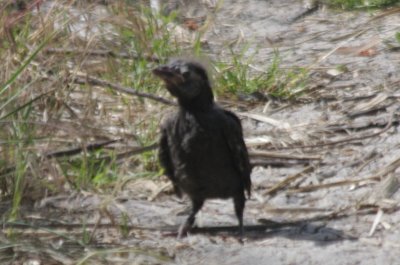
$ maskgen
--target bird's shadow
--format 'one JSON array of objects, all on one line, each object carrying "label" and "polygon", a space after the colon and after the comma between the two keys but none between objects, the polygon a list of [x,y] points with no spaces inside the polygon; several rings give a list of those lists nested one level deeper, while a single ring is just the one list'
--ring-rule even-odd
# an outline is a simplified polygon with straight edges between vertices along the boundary
[{"label": "bird's shadow", "polygon": [[[244,228],[245,232],[243,238],[248,241],[255,241],[273,237],[283,237],[295,240],[302,240],[313,241],[319,245],[324,245],[345,240],[357,240],[357,236],[350,235],[341,230],[335,229],[330,227],[324,222],[312,220],[308,221],[303,219],[299,221],[283,222],[278,222],[266,220],[263,220],[263,224],[251,225],[246,225]],[[192,234],[197,234],[226,236],[230,236],[240,238],[237,226],[209,226],[207,227],[193,227],[190,232]]]}]

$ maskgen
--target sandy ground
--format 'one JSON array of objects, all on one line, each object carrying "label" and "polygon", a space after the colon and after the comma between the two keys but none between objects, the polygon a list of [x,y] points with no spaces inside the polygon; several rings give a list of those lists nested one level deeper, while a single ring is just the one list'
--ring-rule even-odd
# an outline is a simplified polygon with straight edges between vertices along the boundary
[{"label": "sandy ground", "polygon": [[[324,141],[338,140],[346,137],[363,136],[382,131],[378,136],[336,145],[310,148],[281,150],[285,153],[297,155],[314,155],[320,157],[321,161],[309,163],[316,168],[296,183],[297,187],[337,182],[371,177],[397,159],[400,140],[396,125],[385,131],[380,126],[366,126],[360,131],[352,130],[350,125],[375,120],[379,117],[387,122],[392,112],[396,113],[398,100],[383,99],[380,110],[350,116],[363,105],[371,103],[371,98],[362,99],[366,95],[394,95],[398,86],[400,53],[389,50],[384,43],[393,40],[395,32],[399,31],[400,17],[396,14],[379,17],[367,12],[338,12],[321,7],[314,13],[292,23],[293,19],[305,10],[300,1],[226,1],[215,17],[215,26],[206,36],[210,49],[210,54],[229,54],[221,47],[226,43],[234,41],[252,43],[249,52],[258,50],[255,66],[261,68],[271,62],[275,48],[279,49],[283,66],[311,67],[311,79],[315,84],[315,94],[318,99],[308,103],[288,104],[286,108],[280,109],[285,103],[270,103],[269,107],[260,106],[247,112],[260,113],[278,121],[283,121],[290,127],[286,131],[276,126],[247,118],[242,116],[247,138],[266,135],[279,143],[279,136],[287,134],[291,137],[304,140],[304,144],[314,144],[318,138]],[[217,233],[211,236],[203,234],[192,235],[180,241],[155,235],[144,242],[168,248],[176,264],[398,264],[400,260],[400,215],[396,207],[382,211],[383,215],[373,234],[369,234],[377,212],[377,207],[360,206],[368,201],[375,205],[387,195],[378,195],[384,185],[379,181],[368,181],[329,188],[322,187],[310,192],[297,192],[279,191],[273,196],[265,195],[267,190],[280,181],[303,170],[307,165],[296,164],[279,167],[255,167],[253,171],[254,195],[247,205],[245,219],[248,226],[247,238],[242,246],[231,234]],[[185,216],[176,216],[182,207],[171,197],[161,197],[144,209],[150,217],[137,223],[141,224],[168,225],[180,223]],[[209,201],[201,212],[200,223],[204,226],[236,224],[231,201]],[[331,216],[317,221],[305,221],[293,226],[251,232],[251,225],[257,225],[262,218],[279,222],[311,219],[322,216]],[[329,70],[345,64],[347,71],[333,76]],[[332,125],[349,125],[349,130],[331,132]],[[137,218],[147,215],[134,207],[129,211]],[[398,206],[399,192],[389,199]],[[398,181],[398,173],[393,173],[393,178]],[[348,100],[356,97],[362,97],[356,101]],[[346,216],[339,217],[344,211]],[[338,216],[329,215],[336,212]]]},{"label": "sandy ground", "polygon": [[[284,102],[276,101],[260,102],[246,109],[230,106],[243,118],[246,140],[269,139],[264,145],[250,148],[284,154],[290,158],[262,160],[254,169],[252,175],[254,190],[245,210],[246,233],[243,244],[239,243],[235,234],[229,227],[215,231],[206,230],[179,240],[169,234],[183,221],[188,211],[188,201],[179,201],[170,193],[163,191],[149,201],[160,183],[147,180],[129,185],[108,207],[108,212],[115,216],[127,213],[132,227],[128,236],[119,240],[119,244],[153,251],[166,258],[160,259],[139,252],[132,256],[133,263],[114,263],[119,264],[349,264],[400,264],[400,214],[397,210],[400,196],[398,191],[399,174],[396,170],[399,157],[398,112],[399,95],[395,93],[400,81],[399,50],[390,49],[387,43],[394,42],[394,34],[400,31],[400,17],[398,12],[381,16],[366,12],[339,12],[321,7],[315,12],[297,20],[294,19],[305,10],[301,1],[226,0],[214,18],[214,26],[205,34],[210,55],[229,56],[229,51],[223,49],[227,43],[250,43],[248,54],[258,50],[253,69],[260,69],[271,63],[275,49],[279,50],[282,67],[309,67],[312,93],[301,102]],[[50,198],[42,202],[38,209],[45,209],[57,219],[61,209],[69,213],[66,222],[78,219],[97,220],[99,207],[105,203],[99,196],[72,196],[67,200]],[[209,200],[197,218],[199,227],[236,226],[236,220],[231,201]],[[116,237],[114,230],[108,228],[97,230],[96,241],[106,243]],[[270,188],[290,177],[294,178],[275,193],[270,192]],[[248,116],[255,113],[273,119],[276,123],[263,121]],[[309,145],[313,147],[281,149],[285,146]],[[346,72],[337,72],[338,66],[345,66]],[[382,212],[381,219],[376,219],[380,208]],[[375,219],[378,223],[370,233]],[[332,187],[323,185],[333,183]]]}]

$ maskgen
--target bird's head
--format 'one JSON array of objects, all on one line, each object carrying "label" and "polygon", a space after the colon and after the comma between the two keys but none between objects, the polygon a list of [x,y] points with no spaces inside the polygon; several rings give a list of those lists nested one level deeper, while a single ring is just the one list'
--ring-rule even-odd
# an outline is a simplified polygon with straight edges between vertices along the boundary
[{"label": "bird's head", "polygon": [[206,70],[201,64],[191,61],[186,61],[181,59],[171,60],[168,64],[153,69],[153,73],[164,81],[169,92],[175,97],[177,97],[181,105],[186,103],[189,104],[201,100],[203,105],[207,102],[213,102],[213,96]]}]

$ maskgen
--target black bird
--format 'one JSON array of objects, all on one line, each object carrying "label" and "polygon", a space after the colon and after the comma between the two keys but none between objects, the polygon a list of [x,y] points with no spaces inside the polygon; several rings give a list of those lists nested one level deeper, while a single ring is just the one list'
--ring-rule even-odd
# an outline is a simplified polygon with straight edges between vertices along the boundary
[{"label": "black bird", "polygon": [[162,122],[159,150],[159,159],[167,177],[171,180],[176,194],[180,198],[183,192],[188,195],[192,203],[191,213],[185,222],[181,226],[178,233],[178,237],[185,236],[194,223],[196,214],[202,207],[206,199],[213,198],[233,198],[235,212],[238,219],[240,236],[243,236],[243,212],[245,205],[245,190],[250,197],[251,183],[250,175],[251,171],[248,154],[243,138],[241,122],[235,114],[218,106],[214,101],[212,90],[206,71],[202,65],[196,62],[176,59],[166,65],[160,66],[153,70],[153,73],[164,81],[167,89],[178,101],[180,110]]}]

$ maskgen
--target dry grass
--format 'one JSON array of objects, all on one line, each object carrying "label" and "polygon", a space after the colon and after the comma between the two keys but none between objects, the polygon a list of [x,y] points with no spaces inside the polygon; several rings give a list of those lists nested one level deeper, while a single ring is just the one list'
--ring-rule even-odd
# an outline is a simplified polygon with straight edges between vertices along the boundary
[{"label": "dry grass", "polygon": [[[3,199],[10,198],[14,199],[13,218],[18,215],[18,206],[21,200],[35,201],[48,195],[72,189],[91,189],[105,188],[120,177],[146,172],[152,175],[158,175],[158,167],[152,151],[136,156],[129,156],[119,160],[119,155],[155,143],[157,136],[157,130],[162,104],[116,91],[109,86],[92,84],[86,76],[91,76],[128,87],[140,95],[148,93],[166,95],[159,91],[159,83],[153,79],[149,70],[157,63],[150,58],[165,58],[177,51],[176,45],[170,41],[168,34],[162,27],[168,23],[168,17],[161,21],[139,5],[126,6],[121,0],[108,6],[70,1],[34,2],[22,10],[16,9],[12,1],[7,1],[0,6],[2,28],[0,34],[1,81],[0,96],[0,121],[3,129],[0,133],[0,195]],[[101,150],[91,145],[109,140],[119,140]],[[56,158],[48,153],[62,153]],[[79,150],[72,154],[70,148]]]}]

